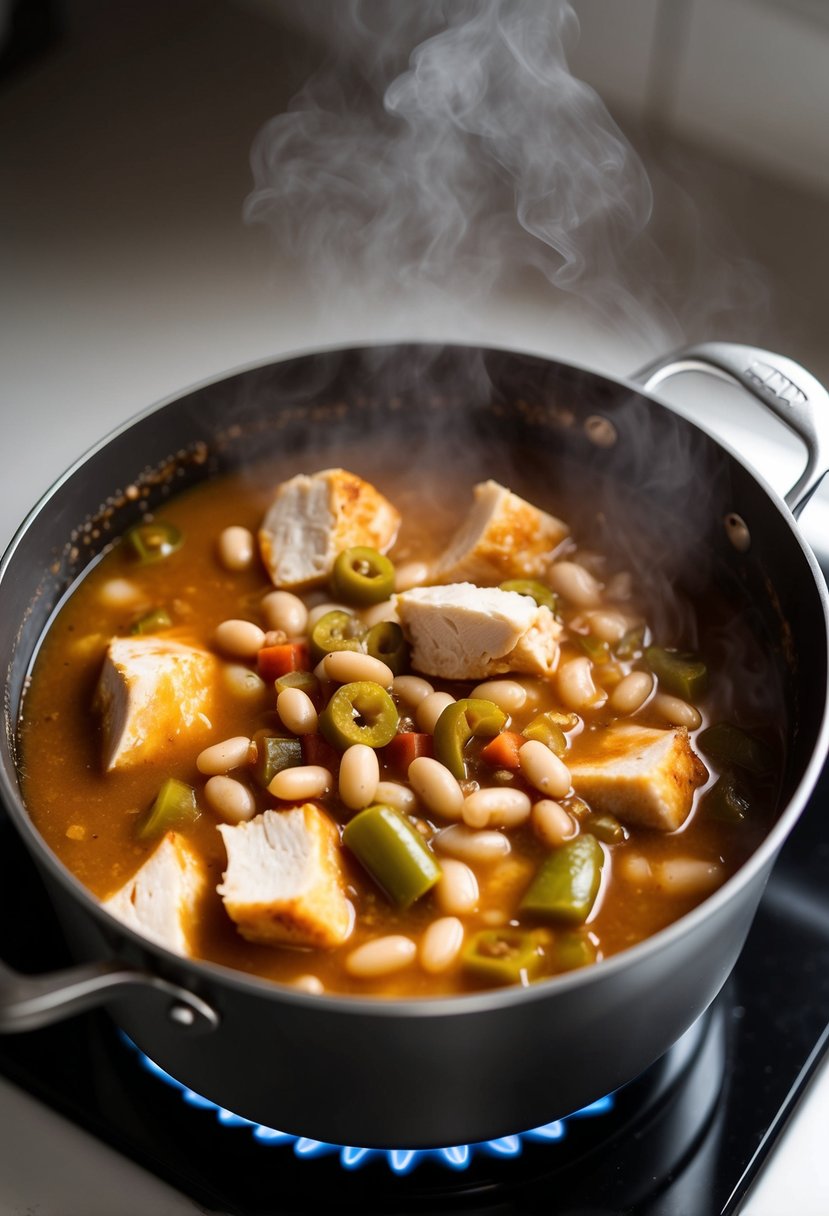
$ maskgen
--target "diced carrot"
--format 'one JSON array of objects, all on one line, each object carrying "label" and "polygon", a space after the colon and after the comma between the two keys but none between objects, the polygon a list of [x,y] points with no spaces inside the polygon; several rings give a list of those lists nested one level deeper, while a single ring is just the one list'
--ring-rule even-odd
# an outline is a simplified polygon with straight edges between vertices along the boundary
[{"label": "diced carrot", "polygon": [[268,683],[292,671],[300,670],[311,671],[309,648],[305,642],[296,642],[277,645],[260,649],[258,653],[257,668],[259,676]]},{"label": "diced carrot", "polygon": [[334,775],[338,775],[341,759],[340,753],[320,734],[308,734],[301,737],[303,764],[321,766],[327,769]]},{"label": "diced carrot", "polygon": [[520,734],[510,731],[502,731],[484,746],[480,753],[480,758],[493,767],[516,770],[520,767],[519,748],[528,741]]},{"label": "diced carrot", "polygon": [[400,776],[406,778],[409,766],[414,759],[423,756],[432,757],[434,753],[433,738],[429,733],[405,732],[397,735],[383,750],[383,755],[389,766]]}]

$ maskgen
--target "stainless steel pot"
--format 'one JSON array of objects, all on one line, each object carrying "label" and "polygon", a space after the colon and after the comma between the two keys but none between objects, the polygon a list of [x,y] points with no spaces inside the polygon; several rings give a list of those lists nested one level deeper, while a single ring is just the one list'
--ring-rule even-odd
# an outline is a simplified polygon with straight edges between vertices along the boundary
[{"label": "stainless steel pot", "polygon": [[[818,382],[789,360],[748,348],[711,343],[660,361],[627,383],[562,363],[506,351],[406,345],[320,352],[248,369],[162,403],[104,441],[70,470],[27,518],[0,565],[0,650],[8,661],[0,766],[2,800],[43,876],[79,966],[49,976],[22,976],[0,965],[0,1031],[26,1030],[104,1002],[126,1034],[158,1064],[200,1094],[257,1122],[327,1141],[370,1146],[425,1146],[475,1141],[535,1126],[575,1110],[635,1077],[677,1040],[713,1000],[737,959],[774,859],[813,789],[829,746],[827,593],[817,565],[793,521],[829,464],[829,398]],[[24,811],[16,760],[16,728],[22,693],[39,639],[61,597],[111,539],[173,490],[270,452],[307,453],[315,468],[335,462],[343,441],[392,435],[397,460],[463,442],[472,430],[484,440],[483,475],[517,452],[537,479],[602,487],[610,508],[617,493],[639,503],[670,580],[684,582],[698,595],[715,583],[743,606],[776,671],[787,721],[788,747],[777,822],[763,844],[737,874],[695,911],[638,946],[593,967],[531,986],[448,999],[401,1001],[309,995],[213,965],[185,960],[139,937],[112,918],[47,849]],[[732,452],[648,395],[667,377],[694,367],[733,378],[792,427],[807,445],[807,468],[784,502]]]}]

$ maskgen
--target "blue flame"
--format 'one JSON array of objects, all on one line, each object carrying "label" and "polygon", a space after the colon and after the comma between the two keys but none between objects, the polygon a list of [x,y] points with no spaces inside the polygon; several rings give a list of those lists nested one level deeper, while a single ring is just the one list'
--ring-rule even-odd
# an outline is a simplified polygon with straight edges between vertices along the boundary
[{"label": "blue flame", "polygon": [[418,1165],[429,1160],[456,1171],[466,1170],[476,1155],[499,1159],[518,1158],[521,1154],[525,1143],[549,1143],[561,1141],[566,1137],[568,1124],[575,1119],[597,1117],[608,1113],[614,1109],[614,1095],[609,1095],[566,1117],[524,1132],[478,1143],[433,1149],[378,1149],[336,1145],[278,1131],[237,1115],[199,1095],[171,1076],[136,1047],[126,1035],[122,1037],[137,1053],[144,1068],[153,1075],[180,1092],[188,1105],[215,1113],[218,1120],[223,1126],[251,1128],[254,1139],[261,1144],[290,1146],[297,1158],[310,1160],[338,1154],[341,1166],[351,1172],[373,1161],[385,1161],[393,1173],[399,1176],[407,1175]]}]

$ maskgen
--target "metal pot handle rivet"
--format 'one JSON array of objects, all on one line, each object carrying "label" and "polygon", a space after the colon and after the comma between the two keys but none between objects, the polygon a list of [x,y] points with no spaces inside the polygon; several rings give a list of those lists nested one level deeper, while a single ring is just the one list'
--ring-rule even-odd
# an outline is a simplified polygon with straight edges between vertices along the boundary
[{"label": "metal pot handle rivet", "polygon": [[632,379],[647,391],[652,391],[670,377],[689,371],[708,372],[741,386],[786,424],[805,444],[807,451],[806,466],[798,481],[785,496],[786,504],[795,516],[799,514],[819,485],[829,466],[829,394],[817,379],[791,359],[754,347],[739,344],[711,342],[688,347],[657,360],[640,370]]}]

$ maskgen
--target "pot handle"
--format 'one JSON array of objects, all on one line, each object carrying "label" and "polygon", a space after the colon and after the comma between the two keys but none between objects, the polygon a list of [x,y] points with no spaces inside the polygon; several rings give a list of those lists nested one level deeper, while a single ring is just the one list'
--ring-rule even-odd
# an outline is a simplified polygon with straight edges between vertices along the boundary
[{"label": "pot handle", "polygon": [[154,989],[172,1001],[167,1012],[170,1020],[192,1033],[213,1030],[220,1024],[218,1014],[201,998],[151,973],[113,961],[102,961],[35,976],[26,975],[12,970],[0,961],[0,1033],[10,1033],[40,1028],[102,1004],[111,996],[136,986]]},{"label": "pot handle", "polygon": [[687,347],[655,361],[642,368],[632,379],[650,392],[671,376],[690,371],[708,372],[741,386],[769,409],[803,441],[807,450],[807,462],[801,477],[785,496],[786,504],[797,517],[817,488],[829,466],[829,394],[817,379],[791,359],[754,347],[733,343],[710,342]]}]

